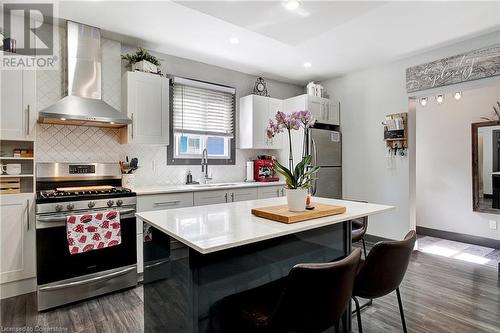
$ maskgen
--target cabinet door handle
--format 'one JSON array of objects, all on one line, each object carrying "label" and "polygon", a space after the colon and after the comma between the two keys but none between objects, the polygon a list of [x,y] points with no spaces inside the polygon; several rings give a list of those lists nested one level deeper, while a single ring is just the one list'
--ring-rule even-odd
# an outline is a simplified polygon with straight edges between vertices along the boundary
[{"label": "cabinet door handle", "polygon": [[275,190],[277,191],[277,195],[279,198],[280,194],[280,190],[279,189]]},{"label": "cabinet door handle", "polygon": [[29,200],[26,200],[26,216],[27,226],[27,230],[30,230],[30,226],[29,209]]},{"label": "cabinet door handle", "polygon": [[235,197],[234,193],[231,193],[231,201],[234,202],[234,197]]},{"label": "cabinet door handle", "polygon": [[158,202],[155,202],[154,205],[157,206],[161,206],[176,205],[180,203],[181,202],[180,200],[176,200],[176,201]]},{"label": "cabinet door handle", "polygon": [[27,107],[26,111],[27,111],[26,130],[26,135],[28,135],[29,137],[30,131],[30,106],[28,103]]},{"label": "cabinet door handle", "polygon": [[228,201],[228,193],[225,193],[225,200],[227,204]]},{"label": "cabinet door handle", "polygon": [[281,192],[282,196],[285,196],[285,192],[284,189],[281,189]]},{"label": "cabinet door handle", "polygon": [[134,136],[134,113],[131,113],[131,137],[133,140]]}]

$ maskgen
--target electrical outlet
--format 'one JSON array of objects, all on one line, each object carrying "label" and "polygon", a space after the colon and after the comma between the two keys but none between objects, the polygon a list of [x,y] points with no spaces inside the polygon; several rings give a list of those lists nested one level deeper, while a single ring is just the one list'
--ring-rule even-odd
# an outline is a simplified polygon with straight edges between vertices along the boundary
[{"label": "electrical outlet", "polygon": [[497,229],[497,221],[493,220],[490,220],[489,223],[489,228],[495,230]]}]

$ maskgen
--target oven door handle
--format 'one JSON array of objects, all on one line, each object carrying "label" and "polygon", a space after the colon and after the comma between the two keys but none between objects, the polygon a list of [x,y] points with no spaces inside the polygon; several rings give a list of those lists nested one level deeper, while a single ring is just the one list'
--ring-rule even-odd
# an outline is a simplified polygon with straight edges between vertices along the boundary
[{"label": "oven door handle", "polygon": [[40,287],[38,291],[49,291],[62,289],[74,287],[88,284],[102,282],[114,278],[118,276],[124,275],[136,269],[134,265],[133,267],[129,267],[119,271],[107,274],[102,276],[98,276],[83,280],[56,285]]},{"label": "oven door handle", "polygon": [[[44,223],[51,222],[66,222],[67,216],[71,216],[69,213],[68,215],[56,216],[49,216],[43,217],[41,216],[37,217],[37,221],[40,222]],[[135,209],[133,208],[128,208],[130,209],[116,210],[121,214],[119,215],[123,215],[135,212]]]}]

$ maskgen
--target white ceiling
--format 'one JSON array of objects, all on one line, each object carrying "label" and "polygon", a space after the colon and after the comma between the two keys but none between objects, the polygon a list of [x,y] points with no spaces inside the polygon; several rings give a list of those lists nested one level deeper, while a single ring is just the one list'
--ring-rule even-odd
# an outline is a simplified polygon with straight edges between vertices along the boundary
[{"label": "white ceiling", "polygon": [[[84,1],[60,2],[58,8],[59,17],[99,27],[103,30],[134,38],[139,44],[161,52],[244,72],[297,83],[328,78],[358,69],[389,61],[483,33],[500,29],[500,1],[478,2],[424,1],[420,2],[338,1],[302,1],[299,9],[293,12],[287,11],[281,1],[122,1]],[[231,37],[237,37],[240,44],[234,45],[228,42]],[[309,68],[304,68],[305,61],[313,65]]]},{"label": "white ceiling", "polygon": [[332,29],[383,4],[385,2],[371,1],[313,1],[303,2],[297,10],[291,11],[285,9],[283,1],[223,1],[219,2],[207,1],[176,1],[177,3],[241,27],[274,39],[291,46],[295,46]]}]

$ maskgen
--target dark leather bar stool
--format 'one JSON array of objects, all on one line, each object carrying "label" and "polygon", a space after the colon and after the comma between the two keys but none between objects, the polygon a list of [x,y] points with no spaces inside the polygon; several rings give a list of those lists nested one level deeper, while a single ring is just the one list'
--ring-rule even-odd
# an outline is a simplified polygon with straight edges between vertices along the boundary
[{"label": "dark leather bar stool", "polygon": [[359,269],[356,277],[353,293],[353,299],[356,305],[358,328],[359,332],[362,333],[361,313],[359,303],[356,297],[372,299],[378,298],[386,295],[395,290],[397,295],[403,330],[405,333],[407,332],[403,309],[399,287],[405,275],[416,240],[416,233],[412,229],[405,237],[403,241],[386,241],[380,242],[374,245],[366,259],[361,261]]},{"label": "dark leather bar stool", "polygon": [[361,241],[363,246],[364,258],[366,259],[367,255],[365,242],[364,237],[366,233],[368,224],[368,217],[362,217],[364,218],[360,218],[352,220],[351,219],[352,225],[352,232],[351,236],[352,240],[353,243]]},{"label": "dark leather bar stool", "polygon": [[217,307],[215,318],[212,323],[216,322],[214,331],[223,332],[298,332],[311,333],[322,332],[332,327],[337,328],[351,298],[354,281],[361,255],[361,249],[356,249],[347,257],[338,261],[325,263],[303,264],[297,264],[291,270],[288,276],[260,287],[229,296],[221,300]]}]

